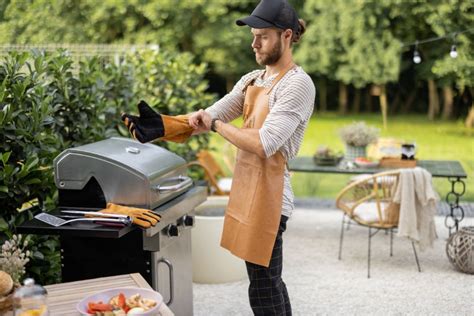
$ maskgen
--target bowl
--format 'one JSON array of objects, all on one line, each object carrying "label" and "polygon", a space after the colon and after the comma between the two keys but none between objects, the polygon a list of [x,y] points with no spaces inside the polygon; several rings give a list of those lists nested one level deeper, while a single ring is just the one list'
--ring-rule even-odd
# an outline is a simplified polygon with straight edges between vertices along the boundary
[{"label": "bowl", "polygon": [[334,166],[338,164],[342,159],[344,157],[340,156],[320,156],[314,155],[313,158],[316,165],[325,166]]},{"label": "bowl", "polygon": [[89,302],[96,302],[101,301],[107,304],[111,298],[118,295],[122,293],[128,298],[133,295],[138,294],[143,298],[147,299],[151,299],[157,302],[156,306],[152,308],[147,311],[140,314],[141,315],[147,315],[149,316],[158,314],[158,311],[163,301],[163,297],[157,292],[150,289],[127,287],[129,288],[115,288],[102,291],[96,293],[88,296],[84,298],[76,305],[76,309],[83,315],[92,315],[87,312]]}]

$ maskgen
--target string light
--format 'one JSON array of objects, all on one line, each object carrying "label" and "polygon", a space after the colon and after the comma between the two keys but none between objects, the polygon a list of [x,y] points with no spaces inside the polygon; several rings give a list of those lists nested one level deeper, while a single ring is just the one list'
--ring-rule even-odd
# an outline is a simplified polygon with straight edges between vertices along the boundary
[{"label": "string light", "polygon": [[453,44],[451,47],[451,49],[450,54],[451,58],[457,58],[458,54],[456,49],[456,45]]},{"label": "string light", "polygon": [[419,64],[421,62],[421,58],[418,51],[418,43],[416,43],[414,51],[413,60],[414,63]]},{"label": "string light", "polygon": [[470,28],[472,29],[468,29],[461,31],[450,33],[444,36],[442,36],[430,38],[423,40],[417,40],[413,43],[406,43],[402,44],[402,48],[403,47],[415,46],[413,56],[413,62],[417,64],[421,63],[422,59],[418,51],[418,45],[436,41],[448,38],[452,38],[453,43],[449,54],[452,59],[457,58],[458,54],[456,44],[456,40],[455,40],[457,35],[460,34],[468,32],[473,32],[474,28]]},{"label": "string light", "polygon": [[456,32],[453,36],[453,43],[451,47],[450,54],[451,58],[457,58],[458,55],[456,47],[456,34],[457,36]]}]

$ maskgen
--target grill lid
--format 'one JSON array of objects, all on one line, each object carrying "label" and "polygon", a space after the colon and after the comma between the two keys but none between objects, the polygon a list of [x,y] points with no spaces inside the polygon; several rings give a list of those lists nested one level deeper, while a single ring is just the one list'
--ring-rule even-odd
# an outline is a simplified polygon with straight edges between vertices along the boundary
[{"label": "grill lid", "polygon": [[[192,181],[186,176],[186,161],[177,155],[161,147],[151,144],[143,144],[131,139],[114,137],[109,139],[65,150],[54,160],[55,178],[55,183],[60,192],[60,205],[61,203],[61,195],[71,197],[75,195],[73,204],[84,204],[82,205],[66,205],[70,207],[91,207],[87,202],[76,203],[82,199],[93,200],[97,197],[91,195],[100,195],[101,191],[105,201],[125,205],[131,205],[139,207],[154,208],[163,203],[192,185]],[[96,182],[101,190],[98,189]]]}]

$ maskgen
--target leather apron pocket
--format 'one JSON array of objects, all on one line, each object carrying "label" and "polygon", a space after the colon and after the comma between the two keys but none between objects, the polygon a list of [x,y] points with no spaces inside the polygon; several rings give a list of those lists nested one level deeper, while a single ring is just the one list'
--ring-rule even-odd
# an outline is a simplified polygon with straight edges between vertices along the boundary
[{"label": "leather apron pocket", "polygon": [[259,168],[241,159],[236,165],[234,172],[232,187],[227,208],[227,214],[241,221],[246,221],[251,215],[251,211],[253,208],[255,201],[256,192],[261,178],[262,170]]}]

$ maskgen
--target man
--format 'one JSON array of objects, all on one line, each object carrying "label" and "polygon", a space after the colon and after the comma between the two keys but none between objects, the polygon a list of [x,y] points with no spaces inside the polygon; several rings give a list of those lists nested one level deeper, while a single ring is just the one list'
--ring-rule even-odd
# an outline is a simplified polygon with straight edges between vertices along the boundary
[{"label": "man", "polygon": [[[191,114],[189,118],[189,125],[195,129],[195,133],[205,132],[211,130],[219,134],[239,149],[238,151],[232,187],[226,212],[221,245],[239,257],[245,260],[250,281],[249,292],[250,305],[255,315],[291,315],[291,307],[285,283],[281,280],[282,264],[282,234],[286,228],[286,222],[291,215],[293,207],[293,194],[286,162],[297,155],[304,132],[313,110],[315,95],[315,87],[309,76],[299,67],[294,64],[292,54],[292,44],[298,42],[305,30],[304,21],[298,20],[296,12],[285,0],[262,0],[250,16],[236,21],[238,26],[248,25],[253,35],[252,47],[258,65],[266,66],[264,70],[255,70],[243,76],[230,93],[210,107]],[[243,114],[244,124],[242,128],[238,128],[228,123]]]}]

